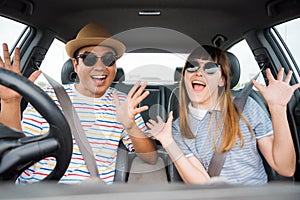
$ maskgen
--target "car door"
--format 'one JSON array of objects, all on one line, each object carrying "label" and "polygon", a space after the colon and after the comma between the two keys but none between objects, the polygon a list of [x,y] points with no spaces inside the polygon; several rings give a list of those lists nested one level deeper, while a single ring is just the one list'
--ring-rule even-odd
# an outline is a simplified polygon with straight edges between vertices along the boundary
[{"label": "car door", "polygon": [[[250,31],[245,34],[245,39],[250,47],[253,54],[257,62],[260,67],[265,63],[270,68],[272,73],[275,77],[281,67],[284,67],[286,74],[290,69],[293,73],[290,83],[291,86],[300,82],[299,74],[300,58],[300,53],[299,49],[300,45],[299,39],[297,38],[300,33],[300,22],[299,18],[293,20],[257,31]],[[300,181],[300,162],[299,158],[300,152],[300,145],[299,147],[300,139],[300,91],[298,88],[294,93],[287,107],[287,111],[288,119],[296,151],[297,158],[297,162],[296,171],[294,177],[296,181]],[[266,85],[268,84],[265,72],[263,69],[262,73],[266,83]]]}]

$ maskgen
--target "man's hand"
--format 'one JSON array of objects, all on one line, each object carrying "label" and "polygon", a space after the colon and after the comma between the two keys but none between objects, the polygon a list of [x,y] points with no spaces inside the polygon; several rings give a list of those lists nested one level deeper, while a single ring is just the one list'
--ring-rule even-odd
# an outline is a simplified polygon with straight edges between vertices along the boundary
[{"label": "man's hand", "polygon": [[147,83],[144,83],[144,84],[140,86],[140,81],[138,81],[130,90],[126,99],[124,102],[120,102],[118,96],[115,92],[114,95],[114,102],[116,106],[117,114],[117,120],[123,125],[125,129],[131,129],[135,124],[135,117],[137,114],[142,112],[148,110],[148,106],[146,106],[138,107],[138,106],[141,102],[143,100],[149,95],[149,91],[147,91],[143,92],[147,85]]},{"label": "man's hand", "polygon": [[[20,75],[22,75],[20,69],[20,52],[19,48],[16,48],[15,50],[13,63],[11,63],[11,59],[9,54],[8,47],[6,43],[5,43],[1,46],[3,46],[3,60],[1,56],[0,57],[0,67],[16,73]],[[3,102],[20,101],[21,99],[21,97],[18,93],[11,89],[4,86],[0,85],[0,97]],[[28,79],[33,82],[37,79],[41,72],[39,71],[34,71]]]},{"label": "man's hand", "polygon": [[[22,97],[20,94],[9,88],[2,85],[0,85],[1,110],[0,115],[0,122],[9,127],[17,129],[21,131],[22,131],[22,129],[20,121],[21,117],[20,104]],[[0,67],[7,70],[14,72],[22,76],[20,69],[20,53],[19,48],[16,48],[15,50],[13,63],[11,63],[10,55],[9,54],[8,47],[6,43],[4,43],[3,46],[3,60],[0,55]],[[41,72],[39,71],[34,71],[28,79],[33,82],[37,79]]]}]

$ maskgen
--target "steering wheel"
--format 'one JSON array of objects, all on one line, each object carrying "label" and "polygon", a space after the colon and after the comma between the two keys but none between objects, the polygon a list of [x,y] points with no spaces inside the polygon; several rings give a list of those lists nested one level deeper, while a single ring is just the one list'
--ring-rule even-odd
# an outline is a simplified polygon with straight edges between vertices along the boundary
[{"label": "steering wheel", "polygon": [[0,124],[0,180],[5,181],[16,181],[17,178],[22,172],[35,163],[47,157],[54,157],[56,160],[56,165],[50,174],[44,179],[42,181],[46,180],[59,181],[67,169],[72,155],[72,140],[71,131],[67,121],[61,110],[56,105],[52,99],[41,89],[33,83],[22,76],[8,70],[0,68],[0,84],[10,88],[16,91],[23,96],[23,98],[30,102],[39,113],[43,116],[50,126],[49,131],[45,134],[37,136],[25,136],[24,134],[6,126]]}]

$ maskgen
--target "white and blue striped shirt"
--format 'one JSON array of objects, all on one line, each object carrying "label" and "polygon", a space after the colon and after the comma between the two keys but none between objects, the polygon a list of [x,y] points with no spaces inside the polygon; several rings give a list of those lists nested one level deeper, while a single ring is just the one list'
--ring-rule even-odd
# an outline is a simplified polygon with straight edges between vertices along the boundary
[{"label": "white and blue striped shirt", "polygon": [[[121,124],[116,120],[116,107],[113,102],[113,94],[116,89],[110,87],[102,97],[98,98],[92,98],[84,96],[77,92],[73,85],[64,85],[65,89],[69,96],[77,112],[81,122],[81,124],[85,132],[94,154],[98,168],[100,178],[108,184],[113,182],[115,173],[115,168],[118,145],[121,139],[129,151],[135,150],[128,134]],[[73,139],[73,152],[70,164],[63,177],[61,178],[60,183],[79,183],[90,176],[82,156],[74,138]],[[24,133],[27,135],[34,135],[45,134],[49,129],[49,125],[41,115],[29,104],[23,114],[23,119],[22,124]],[[40,161],[26,171],[18,178],[17,182],[21,183],[38,181],[46,177],[52,170],[56,164],[55,159],[53,158],[47,158]],[[48,87],[43,90],[53,99],[57,106],[61,108],[53,89],[54,88]],[[146,127],[140,114],[138,114],[135,119],[138,126],[142,131],[146,131]],[[117,91],[120,101],[124,101],[127,95],[118,91]]]},{"label": "white and blue striped shirt", "polygon": [[[240,148],[240,140],[232,149],[228,151],[220,176],[224,177],[232,184],[262,184],[267,183],[267,175],[264,168],[263,163],[257,148],[257,140],[261,138],[269,136],[273,134],[272,125],[271,121],[267,113],[250,97],[247,100],[243,113],[244,117],[247,119],[251,126],[255,135],[251,138],[251,133],[245,123],[241,119],[239,124],[244,140],[244,147]],[[214,130],[216,122],[219,119],[220,111],[204,111],[202,110],[197,112],[198,117],[195,116],[195,110],[189,108],[189,120],[192,131],[196,137],[193,139],[182,138],[181,135],[179,125],[179,118],[173,124],[173,136],[175,140],[184,153],[186,157],[193,156],[197,157],[201,162],[206,170],[207,170],[214,153]],[[220,130],[217,134],[216,138],[220,137]],[[202,115],[202,119],[199,119],[199,114]]]}]

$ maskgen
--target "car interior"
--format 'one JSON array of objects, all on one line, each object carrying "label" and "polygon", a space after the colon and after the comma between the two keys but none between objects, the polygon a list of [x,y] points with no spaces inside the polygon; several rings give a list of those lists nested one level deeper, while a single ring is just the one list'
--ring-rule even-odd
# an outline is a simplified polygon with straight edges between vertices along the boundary
[{"label": "car interior", "polygon": [[[117,73],[111,86],[127,94],[137,80],[149,82],[146,88],[151,94],[138,106],[148,105],[149,109],[141,113],[145,122],[158,116],[166,120],[169,112],[173,111],[174,119],[179,117],[179,87],[184,60],[191,50],[200,45],[212,45],[226,51],[231,66],[231,87],[233,96],[242,95],[251,80],[259,73],[260,84],[268,85],[265,68],[269,68],[274,76],[282,68],[294,71],[289,85],[300,83],[300,45],[296,30],[300,31],[300,23],[290,23],[291,29],[287,25],[280,29],[280,25],[300,20],[300,0],[257,0],[247,1],[229,0],[225,1],[217,0],[191,0],[187,1],[177,0],[141,0],[137,1],[123,0],[100,1],[92,0],[81,1],[77,0],[42,0],[0,0],[0,16],[24,25],[16,39],[10,43],[11,56],[15,47],[20,47],[21,61],[21,70],[24,77],[19,79],[13,74],[0,69],[0,83],[17,91],[24,97],[21,103],[22,112],[26,107],[28,102],[32,103],[51,125],[49,132],[45,137],[28,138],[6,126],[0,126],[0,179],[4,184],[0,188],[0,199],[50,198],[101,198],[188,199],[300,199],[300,89],[296,90],[287,107],[287,115],[296,153],[296,171],[292,177],[285,177],[278,174],[264,161],[264,166],[268,176],[269,185],[262,187],[234,187],[222,184],[216,184],[201,186],[184,183],[171,159],[160,143],[156,141],[158,154],[163,163],[162,171],[166,174],[167,184],[163,184],[159,181],[155,184],[128,183],[133,161],[137,156],[134,152],[129,152],[121,141],[119,144],[114,181],[112,185],[83,184],[79,186],[60,185],[56,184],[66,169],[71,155],[71,131],[62,113],[43,92],[38,84],[30,83],[26,78],[37,69],[52,70],[60,84],[70,84],[80,81],[75,73],[71,59],[52,52],[53,44],[58,40],[62,45],[62,50],[67,42],[75,37],[78,30],[88,23],[97,22],[103,25],[111,34],[112,38],[122,41],[126,47],[125,55],[117,61]],[[11,184],[20,173],[46,155],[54,156],[59,162],[53,172],[43,183],[49,180],[49,184],[35,184],[26,188]],[[269,114],[269,109],[263,97],[253,86],[247,88],[247,94],[253,99]],[[239,49],[234,51],[235,47],[243,42],[246,44],[249,54]],[[53,60],[59,60],[58,64],[45,64],[49,56]],[[155,176],[147,176],[149,183],[155,183]],[[150,63],[143,63],[143,55],[148,55]],[[293,40],[289,41],[289,36],[281,36],[282,33],[293,35]],[[9,26],[0,21],[3,31]],[[253,66],[246,54],[255,62]],[[34,153],[43,148],[43,153]],[[131,55],[135,58],[127,62]],[[66,130],[67,134],[61,134],[62,130]],[[168,59],[167,55],[175,56]],[[181,62],[174,63],[178,58]],[[11,32],[18,32],[14,28]],[[1,36],[1,40],[7,39]],[[170,66],[164,63],[169,62]]]}]

